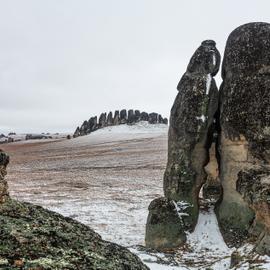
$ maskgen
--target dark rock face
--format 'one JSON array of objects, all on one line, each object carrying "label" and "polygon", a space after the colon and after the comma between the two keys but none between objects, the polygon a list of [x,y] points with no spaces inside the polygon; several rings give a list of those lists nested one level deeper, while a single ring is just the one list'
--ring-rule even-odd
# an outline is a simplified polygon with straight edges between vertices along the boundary
[{"label": "dark rock face", "polygon": [[97,117],[91,117],[89,120],[89,128],[90,132],[92,132],[98,129],[97,121]]},{"label": "dark rock face", "polygon": [[80,130],[80,134],[82,135],[86,135],[88,131],[89,128],[88,121],[85,120],[83,123],[83,124]]},{"label": "dark rock face", "polygon": [[9,162],[9,156],[6,154],[0,149],[0,204],[5,202],[9,197],[8,186],[7,181],[4,179],[7,173],[6,170],[6,168]]},{"label": "dark rock face", "polygon": [[109,126],[113,125],[113,121],[112,112],[109,112],[107,118],[106,122],[108,126]]},{"label": "dark rock face", "polygon": [[136,121],[136,117],[133,110],[131,109],[132,110],[128,110],[128,116],[127,123],[130,124],[137,122]]},{"label": "dark rock face", "polygon": [[149,120],[149,116],[148,113],[144,112],[143,111],[140,115],[140,119],[143,121],[148,121]]},{"label": "dark rock face", "polygon": [[[215,81],[212,76],[216,74],[219,68],[220,59],[220,55],[216,48],[214,41],[204,41],[194,54],[191,59],[186,72],[181,79],[177,87],[179,92],[171,110],[168,144],[168,156],[167,167],[164,176],[164,192],[165,196],[168,200],[173,201],[176,205],[180,204],[181,214],[181,223],[178,228],[183,236],[186,231],[192,231],[196,224],[198,216],[198,195],[201,187],[206,180],[206,174],[204,168],[208,159],[209,138],[214,116],[218,107],[218,91]],[[161,239],[159,232],[149,234],[149,230],[146,230],[146,243],[150,248],[153,243],[161,243],[165,241]],[[169,236],[173,233],[166,233],[164,237],[168,236],[167,242],[173,247],[181,244],[185,241],[185,237],[177,238],[174,239]],[[158,121],[158,115],[149,114],[149,121],[154,122]],[[159,246],[153,246],[162,250],[163,244]],[[152,214],[150,210],[149,216]],[[170,215],[168,211],[166,215]],[[154,226],[158,227],[158,223]]]},{"label": "dark rock face", "polygon": [[152,201],[148,208],[149,212],[146,228],[146,245],[152,248],[159,249],[163,249],[177,247],[186,240],[186,236],[182,228],[183,226],[182,221],[177,211],[177,207],[174,202],[169,200],[165,198],[159,198]]},{"label": "dark rock face", "polygon": [[135,110],[135,120],[136,122],[140,121],[140,111],[139,110]]},{"label": "dark rock face", "polygon": [[206,40],[202,42],[200,47],[196,50],[191,59],[187,68],[187,72],[192,73],[210,74],[211,76],[215,76],[218,72],[221,58],[219,53],[215,46],[216,45],[215,41],[211,40]]},{"label": "dark rock face", "polygon": [[[213,48],[214,42],[206,41],[210,44],[208,48],[204,41],[195,53],[192,58],[187,71],[183,76],[180,81],[177,88],[179,92],[172,107],[171,112],[169,135],[168,162],[164,177],[164,190],[166,197],[176,200],[183,200],[192,204],[196,210],[197,201],[197,195],[201,186],[205,181],[205,173],[203,168],[207,161],[207,141],[214,116],[218,106],[218,91],[214,80],[211,75],[217,72],[220,56]],[[203,65],[201,57],[202,50],[204,51],[205,65],[207,68],[203,69]],[[192,65],[192,73],[190,73],[190,67],[192,63],[196,63],[196,55],[198,55],[198,67]],[[212,65],[209,64],[211,59],[213,61]],[[213,51],[216,52],[213,57]]]},{"label": "dark rock face", "polygon": [[259,253],[270,255],[270,165],[266,166],[261,166],[255,167],[251,169],[245,170],[239,172],[236,184],[236,188],[250,208],[254,210],[255,214],[255,218],[253,221],[249,231],[256,240],[257,238],[257,244],[256,248]]},{"label": "dark rock face", "polygon": [[116,110],[114,115],[113,124],[115,125],[119,125],[120,123],[120,117],[119,112],[120,111]]},{"label": "dark rock face", "polygon": [[80,127],[77,127],[74,133],[73,137],[75,138],[79,136],[80,136]]},{"label": "dark rock face", "polygon": [[98,122],[99,128],[102,128],[106,126],[108,124],[106,122],[107,118],[107,114],[106,113],[102,113],[99,118],[99,124]]},{"label": "dark rock face", "polygon": [[124,109],[125,110],[121,110],[120,113],[120,123],[123,124],[127,123],[127,111]]},{"label": "dark rock face", "polygon": [[154,124],[158,123],[158,114],[153,112],[154,113],[150,113],[149,115],[149,119],[148,120],[150,124]]},{"label": "dark rock face", "polygon": [[222,68],[222,72],[223,82],[220,91],[220,124],[221,132],[219,137],[220,161],[220,177],[223,188],[223,199],[217,210],[218,219],[224,235],[225,239],[228,243],[234,244],[235,234],[239,239],[239,244],[249,235],[250,227],[253,222],[254,218],[257,214],[257,210],[249,205],[245,199],[236,191],[236,184],[239,173],[244,170],[251,169],[255,166],[269,164],[270,160],[270,61],[270,24],[264,23],[251,23],[239,27],[231,33],[227,41]]},{"label": "dark rock face", "polygon": [[165,118],[163,119],[163,123],[167,125],[168,124],[168,120],[169,119]]},{"label": "dark rock face", "polygon": [[158,118],[158,123],[163,123],[163,118],[159,113]]}]

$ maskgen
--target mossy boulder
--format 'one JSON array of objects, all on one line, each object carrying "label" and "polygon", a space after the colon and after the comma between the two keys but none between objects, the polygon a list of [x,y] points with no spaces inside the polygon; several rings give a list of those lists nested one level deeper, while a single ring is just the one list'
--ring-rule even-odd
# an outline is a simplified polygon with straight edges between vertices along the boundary
[{"label": "mossy boulder", "polygon": [[133,254],[125,248],[113,243],[103,241],[100,236],[87,226],[71,219],[38,206],[9,199],[4,203],[0,204],[0,269],[33,269],[37,270],[58,269],[83,269],[87,270],[92,269],[117,270],[115,269],[132,270],[146,270],[148,269],[140,260],[137,256]]},{"label": "mossy boulder", "polygon": [[161,197],[153,200],[149,206],[149,213],[147,221],[146,230],[146,235],[145,242],[147,247],[153,248],[158,250],[162,250],[179,247],[186,241],[186,236],[184,232],[186,228],[184,220],[179,217],[179,213],[177,211],[177,207],[176,203],[165,198]]}]

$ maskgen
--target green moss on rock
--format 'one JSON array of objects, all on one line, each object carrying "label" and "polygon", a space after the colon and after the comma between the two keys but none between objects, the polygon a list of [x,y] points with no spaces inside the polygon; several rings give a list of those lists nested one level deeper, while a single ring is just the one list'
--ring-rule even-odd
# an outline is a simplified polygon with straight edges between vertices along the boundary
[{"label": "green moss on rock", "polygon": [[70,218],[64,217],[56,213],[28,203],[23,203],[10,199],[3,204],[0,204],[0,261],[1,269],[19,269],[15,266],[17,260],[23,264],[24,269],[99,269],[117,269],[144,270],[149,269],[140,260],[137,256],[133,254],[125,248],[113,243],[103,241],[100,236],[88,227]]}]

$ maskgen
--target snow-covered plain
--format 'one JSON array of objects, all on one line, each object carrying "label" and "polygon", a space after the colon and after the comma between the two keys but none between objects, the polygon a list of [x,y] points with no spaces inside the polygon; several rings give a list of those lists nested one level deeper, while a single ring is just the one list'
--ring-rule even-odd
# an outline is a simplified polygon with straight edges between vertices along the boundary
[{"label": "snow-covered plain", "polygon": [[[7,179],[10,186],[11,195],[17,199],[34,203],[78,220],[88,225],[100,234],[106,240],[112,241],[128,247],[135,253],[153,270],[164,270],[203,269],[222,270],[229,269],[230,263],[230,256],[234,249],[227,248],[220,233],[212,204],[208,211],[202,210],[199,217],[198,224],[194,232],[188,235],[187,245],[173,254],[169,253],[165,254],[147,250],[143,246],[146,220],[148,212],[147,208],[151,200],[162,195],[162,180],[167,158],[167,135],[168,127],[162,124],[153,125],[143,122],[131,126],[123,125],[101,129],[89,135],[69,140],[55,140],[18,142],[5,145],[1,147],[10,154],[11,158]],[[247,263],[234,269],[249,269],[251,263]],[[270,269],[270,259],[265,257],[269,264],[256,269]]]}]

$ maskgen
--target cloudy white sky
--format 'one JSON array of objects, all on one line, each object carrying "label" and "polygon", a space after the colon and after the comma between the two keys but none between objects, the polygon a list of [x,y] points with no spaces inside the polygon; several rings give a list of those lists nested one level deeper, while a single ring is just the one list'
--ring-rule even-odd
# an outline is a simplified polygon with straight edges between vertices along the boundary
[{"label": "cloudy white sky", "polygon": [[270,0],[264,0],[147,0],[0,0],[0,133],[12,131],[21,132],[71,132],[85,119],[105,111],[126,108],[134,108],[150,112],[154,110],[168,117],[174,97],[177,93],[176,86],[192,54],[204,39],[214,39],[217,43],[217,48],[223,53],[226,40],[230,32],[239,25],[253,21],[261,21],[270,22]]}]

